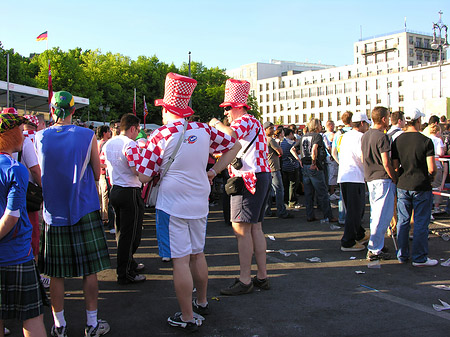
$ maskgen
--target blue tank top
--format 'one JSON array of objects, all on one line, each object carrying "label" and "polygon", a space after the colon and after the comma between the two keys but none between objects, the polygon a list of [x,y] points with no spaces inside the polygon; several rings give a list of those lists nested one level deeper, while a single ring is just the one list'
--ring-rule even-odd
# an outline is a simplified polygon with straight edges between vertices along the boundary
[{"label": "blue tank top", "polygon": [[85,215],[100,209],[99,200],[92,168],[90,164],[91,146],[94,132],[90,129],[72,125],[53,126],[37,133],[35,139],[41,171],[44,202],[44,209],[43,216],[46,223],[55,226],[63,226],[74,225]]}]

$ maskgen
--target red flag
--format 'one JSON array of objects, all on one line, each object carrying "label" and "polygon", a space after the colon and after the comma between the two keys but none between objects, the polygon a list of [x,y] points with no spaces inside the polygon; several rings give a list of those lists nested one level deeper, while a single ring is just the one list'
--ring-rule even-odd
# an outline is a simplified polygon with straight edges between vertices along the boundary
[{"label": "red flag", "polygon": [[36,41],[41,41],[46,40],[48,39],[48,35],[47,31],[39,35],[36,39]]},{"label": "red flag", "polygon": [[49,111],[51,114],[51,102],[53,94],[52,83],[51,68],[50,63],[50,59],[48,62],[49,67],[48,72],[48,97]]},{"label": "red flag", "polygon": [[144,128],[145,130],[145,125],[146,117],[148,114],[148,110],[147,105],[145,99],[145,95],[144,98],[144,115],[143,113],[144,119]]},{"label": "red flag", "polygon": [[136,89],[134,89],[134,93],[133,104],[133,114],[136,115]]}]

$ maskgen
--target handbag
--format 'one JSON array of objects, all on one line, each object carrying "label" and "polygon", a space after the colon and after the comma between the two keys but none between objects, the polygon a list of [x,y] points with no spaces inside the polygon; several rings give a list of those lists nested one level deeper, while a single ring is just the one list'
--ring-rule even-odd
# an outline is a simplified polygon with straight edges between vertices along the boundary
[{"label": "handbag", "polygon": [[178,141],[177,145],[172,154],[169,158],[167,163],[165,167],[161,173],[153,178],[148,184],[147,195],[145,202],[146,207],[152,207],[156,206],[156,203],[162,178],[163,178],[169,169],[174,160],[177,153],[181,145],[184,138],[184,135],[186,131],[188,123],[189,122],[185,121],[183,131]]},{"label": "handbag", "polygon": [[26,202],[27,210],[28,212],[32,212],[39,211],[41,207],[43,200],[42,188],[41,187],[30,182],[29,181],[28,185],[26,197]]},{"label": "handbag", "polygon": [[243,191],[244,185],[244,181],[242,177],[238,176],[236,176],[228,179],[226,184],[225,185],[225,192],[229,195],[231,196],[236,195],[241,195]]},{"label": "handbag", "polygon": [[255,140],[259,134],[260,128],[258,128],[258,129],[255,136],[242,153],[240,157],[238,157],[234,158],[232,162],[230,163],[236,170],[240,170],[243,166],[242,159],[241,159]]}]

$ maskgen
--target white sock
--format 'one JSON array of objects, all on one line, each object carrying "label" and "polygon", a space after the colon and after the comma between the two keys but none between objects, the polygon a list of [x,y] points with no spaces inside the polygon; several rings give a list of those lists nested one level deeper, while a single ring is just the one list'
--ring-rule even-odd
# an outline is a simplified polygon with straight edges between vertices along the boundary
[{"label": "white sock", "polygon": [[96,327],[97,325],[97,314],[98,310],[91,311],[87,310],[86,309],[87,321],[87,325],[90,326]]},{"label": "white sock", "polygon": [[53,312],[54,321],[55,327],[57,327],[66,326],[66,322],[64,316],[64,310],[63,310],[59,312]]}]

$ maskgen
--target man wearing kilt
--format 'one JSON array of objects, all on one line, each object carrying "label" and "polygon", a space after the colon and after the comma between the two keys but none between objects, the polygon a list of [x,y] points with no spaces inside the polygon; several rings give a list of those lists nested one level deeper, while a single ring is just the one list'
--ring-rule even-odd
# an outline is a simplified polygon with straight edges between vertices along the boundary
[{"label": "man wearing kilt", "polygon": [[35,138],[40,166],[42,170],[42,184],[44,200],[44,222],[41,232],[41,246],[39,264],[43,273],[51,277],[50,293],[54,324],[51,330],[51,336],[67,336],[67,329],[64,314],[64,277],[83,277],[83,290],[85,299],[87,322],[85,332],[85,336],[100,336],[105,334],[111,329],[106,321],[97,319],[98,286],[97,273],[110,267],[110,261],[100,213],[100,206],[95,181],[99,179],[100,163],[96,138],[92,130],[72,125],[71,120],[75,109],[73,96],[69,92],[62,91],[54,93],[51,104],[52,117],[55,121],[55,125],[37,133]]},{"label": "man wearing kilt", "polygon": [[32,226],[29,220],[26,209],[26,194],[28,183],[28,172],[25,166],[12,158],[12,153],[20,151],[23,143],[22,124],[28,120],[11,113],[2,113],[0,117],[0,211],[2,215],[0,221],[0,337],[4,334],[3,319],[18,319],[23,321],[23,336],[46,336],[43,320],[43,305],[47,300],[34,259],[31,243]]}]

